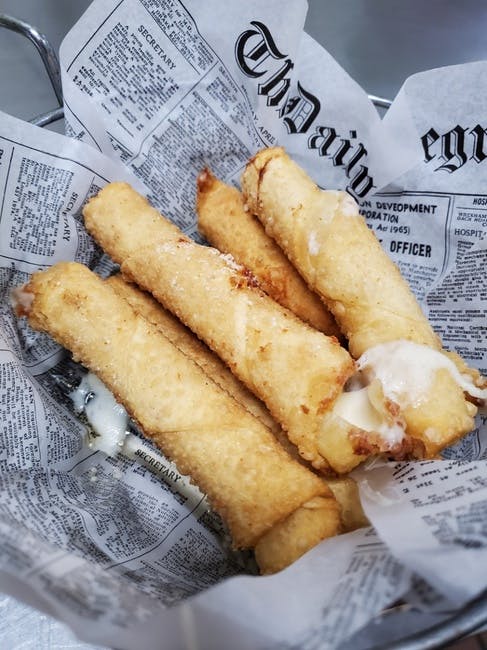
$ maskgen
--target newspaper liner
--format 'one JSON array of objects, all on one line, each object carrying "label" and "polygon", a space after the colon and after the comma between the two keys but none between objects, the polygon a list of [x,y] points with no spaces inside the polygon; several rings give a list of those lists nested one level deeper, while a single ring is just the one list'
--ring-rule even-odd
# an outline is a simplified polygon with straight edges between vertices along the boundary
[{"label": "newspaper liner", "polygon": [[[272,577],[230,577],[241,571],[238,560],[227,553],[218,521],[209,515],[200,496],[183,497],[134,459],[106,457],[83,446],[84,430],[57,387],[52,374],[67,372],[62,352],[48,337],[35,333],[14,318],[8,300],[10,288],[23,283],[32,271],[65,259],[78,259],[105,275],[112,267],[84,232],[80,215],[83,202],[109,180],[128,180],[188,233],[195,234],[193,205],[196,174],[205,163],[224,180],[237,182],[246,159],[261,146],[282,143],[323,187],[346,189],[358,199],[370,224],[410,282],[447,347],[457,350],[473,365],[486,372],[485,320],[487,291],[483,266],[486,256],[487,195],[482,193],[485,127],[487,63],[477,63],[431,71],[408,79],[383,122],[363,92],[325,51],[303,32],[305,2],[236,3],[133,0],[95,2],[66,38],[61,49],[68,134],[88,144],[43,131],[3,114],[0,126],[1,239],[0,384],[2,426],[0,516],[0,583],[5,591],[67,622],[83,640],[123,648],[227,647],[229,637],[234,648],[334,647],[412,587],[414,604],[444,610],[463,604],[487,584],[486,420],[479,416],[479,428],[446,454],[448,461],[408,464],[375,464],[357,471],[366,510],[375,527],[325,541],[284,572]],[[430,583],[434,597],[421,599],[420,582],[412,570]]]}]

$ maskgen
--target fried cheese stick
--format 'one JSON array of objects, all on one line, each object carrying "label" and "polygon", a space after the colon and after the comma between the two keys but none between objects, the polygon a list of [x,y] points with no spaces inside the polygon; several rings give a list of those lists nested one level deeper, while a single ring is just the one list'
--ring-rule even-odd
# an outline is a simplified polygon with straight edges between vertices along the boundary
[{"label": "fried cheese stick", "polygon": [[289,440],[278,423],[274,420],[263,402],[247,389],[243,383],[236,378],[219,357],[215,354],[180,321],[168,311],[148,293],[140,289],[134,284],[126,281],[120,273],[105,280],[118,294],[128,302],[134,310],[154,325],[179,349],[203,369],[210,378],[271,430],[279,442],[292,457],[303,462],[296,447]]},{"label": "fried cheese stick", "polygon": [[262,574],[271,574],[281,570],[293,562],[324,539],[334,536],[338,525],[336,521],[340,520],[341,532],[346,533],[370,525],[361,505],[358,488],[354,480],[349,477],[340,477],[335,479],[327,479],[326,483],[333,493],[337,502],[321,497],[316,497],[303,505],[282,522],[275,526],[259,540],[254,550],[256,559]]},{"label": "fried cheese stick", "polygon": [[259,540],[254,550],[257,563],[262,574],[270,574],[278,572],[291,564],[309,550],[325,539],[336,535],[336,531],[340,524],[340,506],[335,500],[320,497],[315,497],[296,510],[283,521],[274,527]]},{"label": "fried cheese stick", "polygon": [[[432,457],[473,428],[476,408],[470,401],[486,401],[485,382],[476,371],[465,369],[459,361],[443,354],[440,340],[423,314],[417,301],[397,267],[383,250],[379,242],[362,217],[354,200],[345,192],[320,190],[304,171],[290,159],[281,147],[262,150],[250,160],[242,177],[242,189],[248,209],[260,219],[267,233],[276,240],[313,290],[317,292],[334,315],[349,343],[350,351],[369,380],[377,379],[380,383],[386,410],[400,409],[395,415],[397,424],[401,419],[410,438],[414,455]],[[330,444],[323,438],[322,445]]]},{"label": "fried cheese stick", "polygon": [[400,339],[412,340],[439,349],[441,345],[399,270],[383,251],[378,240],[359,215],[357,203],[344,191],[322,191],[303,170],[279,147],[262,150],[250,160],[242,176],[242,189],[248,209],[257,215],[268,233],[281,247],[309,284],[313,286],[332,311],[348,341],[351,354],[356,358],[378,343]]},{"label": "fried cheese stick", "polygon": [[47,332],[101,379],[151,439],[175,462],[180,472],[188,475],[207,495],[210,503],[228,525],[235,548],[253,547],[263,535],[317,495],[332,499],[329,489],[318,477],[295,461],[280,447],[269,430],[216,384],[193,362],[181,352],[149,322],[133,310],[111,287],[82,265],[75,263],[59,263],[45,271],[35,273],[23,288],[20,315],[27,315],[32,328]]},{"label": "fried cheese stick", "polygon": [[[337,500],[316,497],[296,511],[285,520],[275,526],[259,540],[259,565],[263,573],[273,572],[266,558],[271,556],[274,568],[278,566],[282,568],[305,552],[327,537],[330,530],[336,531],[338,518],[344,533],[369,524],[362,510],[356,484],[351,478],[344,477],[325,480]],[[233,398],[270,428],[282,446],[295,458],[297,452],[270,414],[264,404],[253,395],[228,369],[217,356],[177,319],[145,291],[140,290],[137,286],[124,280],[120,273],[109,278],[105,281],[140,314],[159,329],[171,342],[196,363],[222,388],[231,394]],[[279,536],[279,545],[272,543]],[[305,509],[306,513],[301,513],[300,509]],[[296,531],[296,540],[292,531]]]},{"label": "fried cheese stick", "polygon": [[329,499],[321,497],[316,497],[303,505],[282,522],[275,526],[259,540],[255,548],[255,557],[262,574],[270,574],[281,570],[293,562],[324,539],[334,536],[338,527],[343,534],[370,525],[361,505],[358,487],[355,481],[351,477],[326,478],[326,483],[336,499],[336,503]]},{"label": "fried cheese stick", "polygon": [[129,303],[134,310],[154,325],[181,351],[203,369],[205,373],[223,389],[227,391],[237,402],[249,411],[276,434],[280,428],[263,403],[257,398],[239,381],[216,355],[187,328],[148,293],[139,289],[135,284],[125,281],[120,273],[109,277],[106,281],[117,293]]},{"label": "fried cheese stick", "polygon": [[121,263],[123,274],[153,294],[155,298],[174,313],[216,352],[247,387],[264,401],[273,416],[282,426],[303,457],[320,470],[346,471],[363,460],[364,456],[356,454],[346,432],[341,432],[341,446],[333,449],[331,455],[326,450],[318,451],[317,440],[325,414],[332,406],[354,368],[353,360],[333,337],[328,337],[308,326],[257,288],[251,273],[214,249],[194,243],[163,217],[127,184],[115,183],[105,187],[84,208],[85,224],[88,230],[114,261]]},{"label": "fried cheese stick", "polygon": [[343,532],[350,532],[359,528],[365,527],[371,525],[363,510],[357,484],[351,477],[340,477],[333,479],[327,479],[327,485],[332,491],[340,507],[341,513],[341,519]]},{"label": "fried cheese stick", "polygon": [[236,261],[244,265],[254,273],[264,291],[280,304],[293,312],[304,321],[327,335],[341,337],[341,333],[333,317],[316,294],[310,290],[279,247],[265,232],[259,221],[249,212],[245,210],[242,196],[238,190],[217,179],[209,170],[205,169],[197,178],[197,209],[199,230],[209,243],[223,253],[230,253]]}]

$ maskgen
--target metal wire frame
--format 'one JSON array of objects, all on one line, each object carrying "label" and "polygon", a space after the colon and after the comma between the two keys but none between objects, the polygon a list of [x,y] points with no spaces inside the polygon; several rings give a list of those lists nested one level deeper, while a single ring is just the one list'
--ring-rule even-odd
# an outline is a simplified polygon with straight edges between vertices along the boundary
[{"label": "metal wire frame", "polygon": [[64,117],[62,87],[59,61],[56,53],[46,36],[30,24],[5,14],[0,14],[0,26],[16,32],[27,38],[36,48],[43,62],[54,92],[59,104],[57,108],[29,120],[32,123],[39,126],[45,126]]},{"label": "metal wire frame", "polygon": [[[383,646],[376,646],[374,650],[431,650],[442,647],[446,644],[470,634],[481,628],[487,624],[487,589],[447,620],[395,642],[390,642]],[[21,34],[33,43],[40,55],[48,75],[59,105],[54,109],[31,119],[31,123],[42,127],[64,118],[62,87],[59,61],[54,49],[46,37],[30,24],[7,15],[0,13],[0,27],[4,27]],[[388,99],[369,94],[369,98],[377,107],[388,109],[392,102]]]},{"label": "metal wire frame", "polygon": [[[32,42],[38,51],[43,62],[59,104],[57,108],[35,117],[28,121],[34,124],[42,127],[64,118],[62,87],[59,61],[54,49],[44,34],[28,23],[4,14],[0,14],[0,26],[19,33]],[[370,100],[378,107],[387,109],[391,104],[390,100],[373,95],[369,95]]]},{"label": "metal wire frame", "polygon": [[396,641],[375,647],[370,650],[431,650],[443,648],[448,644],[468,636],[483,629],[487,623],[487,589],[480,594],[446,620]]}]

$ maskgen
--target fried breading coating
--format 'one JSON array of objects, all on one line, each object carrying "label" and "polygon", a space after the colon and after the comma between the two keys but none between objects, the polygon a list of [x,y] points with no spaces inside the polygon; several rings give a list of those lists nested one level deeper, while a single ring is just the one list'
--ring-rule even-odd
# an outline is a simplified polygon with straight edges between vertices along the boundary
[{"label": "fried breading coating", "polygon": [[309,290],[304,281],[276,243],[266,234],[262,225],[250,212],[245,210],[242,196],[238,190],[217,179],[209,170],[205,169],[197,178],[197,202],[198,228],[208,242],[223,253],[230,253],[236,261],[244,265],[254,273],[264,291],[280,304],[289,309],[305,322],[328,335],[341,337],[341,333],[333,317],[316,294]]},{"label": "fried breading coating", "polygon": [[101,379],[149,437],[175,462],[180,472],[188,475],[207,495],[211,505],[228,524],[235,547],[252,547],[260,537],[306,502],[317,496],[330,494],[326,484],[310,471],[289,457],[266,427],[213,382],[197,365],[181,352],[147,320],[138,314],[111,287],[82,265],[75,263],[59,263],[45,271],[35,273],[25,287],[22,313],[26,314],[32,327],[47,332]]},{"label": "fried breading coating", "polygon": [[340,528],[340,506],[334,498],[328,498],[320,496],[313,499],[304,504],[283,521],[275,526],[259,540],[255,548],[255,555],[257,563],[262,574],[270,574],[278,572],[291,564],[309,550],[325,539],[334,536]]},{"label": "fried breading coating", "polygon": [[335,479],[327,479],[327,484],[333,493],[340,507],[340,514],[344,533],[371,525],[363,510],[357,484],[351,477],[340,477]]},{"label": "fried breading coating", "polygon": [[413,294],[397,267],[383,250],[378,239],[359,214],[356,202],[344,191],[322,191],[303,170],[279,147],[262,150],[250,160],[242,176],[242,189],[248,209],[258,217],[271,237],[276,240],[308,283],[322,298],[334,315],[349,344],[350,353],[356,358],[372,346],[392,340],[404,339],[441,349],[441,342],[424,316]]},{"label": "fried breading coating", "polygon": [[431,383],[420,401],[405,406],[402,410],[408,434],[422,444],[413,455],[420,458],[435,458],[445,447],[453,444],[475,427],[474,419],[477,412],[476,406],[467,399],[462,389],[455,381],[447,370],[440,368],[433,374]]},{"label": "fried breading coating", "polygon": [[305,324],[259,289],[252,274],[229,256],[191,241],[165,219],[127,184],[115,183],[105,187],[84,209],[86,227],[108,254],[117,262],[122,263],[123,274],[153,294],[155,298],[174,313],[215,351],[247,387],[264,401],[273,416],[282,426],[303,457],[319,469],[326,470],[335,460],[318,451],[317,440],[324,414],[331,407],[354,368],[352,359],[333,337],[328,337]]},{"label": "fried breading coating", "polygon": [[123,279],[122,274],[116,274],[106,280],[119,295],[129,302],[132,308],[153,324],[179,349],[203,369],[205,373],[240,404],[267,426],[272,432],[281,445],[294,458],[303,462],[296,447],[289,440],[278,423],[274,420],[263,402],[247,389],[218,357],[180,321],[167,310],[147,292],[140,289],[134,284]]},{"label": "fried breading coating", "polygon": [[148,293],[138,288],[135,284],[125,281],[120,273],[107,278],[106,282],[140,314],[159,329],[175,346],[202,368],[209,377],[223,389],[227,391],[239,404],[243,406],[275,433],[279,434],[280,428],[263,403],[240,382],[214,353],[185,326]]},{"label": "fried breading coating", "polygon": [[[281,147],[262,150],[252,158],[242,176],[242,189],[248,209],[257,215],[269,235],[277,241],[314,291],[318,293],[332,312],[348,341],[352,357],[363,359],[374,351],[384,356],[393,370],[397,360],[397,373],[392,382],[383,382],[383,393],[391,405],[396,400],[410,440],[398,450],[397,457],[401,457],[406,449],[417,457],[434,457],[442,449],[473,429],[476,408],[472,402],[485,401],[485,381],[478,376],[472,379],[471,371],[463,371],[461,382],[455,375],[455,367],[445,368],[441,342],[424,315],[416,299],[397,267],[387,255],[359,212],[356,202],[345,192],[321,190],[298,165],[291,160]],[[430,380],[419,397],[411,398],[418,371],[423,367]],[[363,366],[372,379],[377,376],[376,360]],[[362,451],[376,447],[367,436],[362,436]],[[325,431],[321,441],[328,451],[330,445],[329,432]],[[408,385],[409,394],[388,384]],[[461,384],[469,376],[470,387]],[[430,351],[437,353],[433,360]]]}]

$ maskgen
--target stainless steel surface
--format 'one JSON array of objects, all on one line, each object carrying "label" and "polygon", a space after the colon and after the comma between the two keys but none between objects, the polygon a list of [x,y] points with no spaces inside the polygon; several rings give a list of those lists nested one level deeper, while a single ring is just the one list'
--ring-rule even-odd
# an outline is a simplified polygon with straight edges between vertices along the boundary
[{"label": "stainless steel surface", "polygon": [[376,96],[376,95],[369,94],[369,97],[372,102],[378,107],[387,109],[391,106],[392,100]]},{"label": "stainless steel surface", "polygon": [[[377,105],[386,108],[407,76],[425,69],[487,58],[487,42],[484,37],[487,18],[487,3],[483,0],[465,0],[461,3],[451,0],[408,0],[310,0],[306,30],[326,47],[357,82],[369,92]],[[62,38],[90,3],[89,0],[2,0],[0,12],[9,14],[36,27],[36,32],[27,31],[29,37],[42,54],[42,61],[33,51],[32,45],[17,34],[0,30],[0,109],[43,126],[59,119],[62,109],[51,109],[54,103],[61,100],[59,79],[49,66],[56,63],[52,52],[42,38],[43,32],[57,51]],[[0,613],[1,617],[0,646],[16,650],[50,650],[56,648],[88,649],[94,647],[76,641],[67,628],[46,616],[5,596],[0,596]],[[477,629],[487,622],[486,593],[482,598],[450,620],[395,643],[384,646],[392,650],[425,650],[429,648],[445,647],[445,643]],[[25,25],[9,23],[18,31],[26,30]],[[58,123],[55,130],[62,130]]]},{"label": "stainless steel surface", "polygon": [[62,106],[57,108],[37,116],[28,121],[32,122],[31,123],[40,127],[44,127],[59,121],[63,119],[64,115],[64,110]]}]

